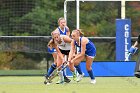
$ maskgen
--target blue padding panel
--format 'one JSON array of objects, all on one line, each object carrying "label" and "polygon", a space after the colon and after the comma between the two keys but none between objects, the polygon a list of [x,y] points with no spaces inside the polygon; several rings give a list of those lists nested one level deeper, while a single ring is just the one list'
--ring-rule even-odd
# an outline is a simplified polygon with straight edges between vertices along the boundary
[{"label": "blue padding panel", "polygon": [[131,60],[127,58],[129,48],[131,47],[131,19],[116,19],[116,61],[118,61]]},{"label": "blue padding panel", "polygon": [[[124,61],[118,62],[114,61],[116,62],[93,62],[92,66],[93,70],[95,76],[134,76],[135,67],[136,63],[135,61],[123,62]],[[86,63],[84,62],[82,62],[80,63],[82,71],[85,73],[85,76],[89,76],[86,70],[86,65],[85,65]],[[68,67],[66,70],[66,72],[68,76],[71,76],[71,73]]]}]

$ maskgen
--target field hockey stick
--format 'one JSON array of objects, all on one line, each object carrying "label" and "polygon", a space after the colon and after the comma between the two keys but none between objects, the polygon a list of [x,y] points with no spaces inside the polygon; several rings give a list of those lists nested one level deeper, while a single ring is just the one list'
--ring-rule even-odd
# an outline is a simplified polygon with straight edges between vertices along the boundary
[{"label": "field hockey stick", "polygon": [[125,61],[129,61],[129,59],[132,53],[128,53],[127,58],[126,57]]},{"label": "field hockey stick", "polygon": [[[64,63],[62,64],[54,70],[53,72],[49,77],[46,78],[45,76],[45,81],[44,81],[44,84],[50,83],[51,82],[51,80],[49,80],[50,78],[55,77],[59,74],[56,74],[57,72],[56,71],[58,71],[58,69],[62,68],[63,65],[64,65]],[[56,73],[55,72],[56,72]]]},{"label": "field hockey stick", "polygon": [[68,66],[68,62],[66,60],[65,62],[62,66],[61,65],[62,69],[56,73],[51,77],[48,79],[48,82],[51,82],[53,78],[54,79],[57,75],[58,77],[59,72],[61,72]]},{"label": "field hockey stick", "polygon": [[[50,83],[56,76],[58,76],[59,72],[63,71],[68,65],[67,61],[65,61],[61,66],[58,67],[56,70],[56,71],[58,71],[60,68],[62,68],[59,72],[57,72],[54,75],[51,75],[50,77],[48,77],[49,78],[44,81],[44,84]],[[63,68],[62,68],[63,67]]]}]

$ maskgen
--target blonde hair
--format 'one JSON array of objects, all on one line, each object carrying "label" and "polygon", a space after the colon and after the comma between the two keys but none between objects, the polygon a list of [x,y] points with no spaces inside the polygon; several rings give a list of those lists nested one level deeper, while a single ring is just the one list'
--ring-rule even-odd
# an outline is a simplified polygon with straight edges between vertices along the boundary
[{"label": "blonde hair", "polygon": [[48,42],[47,46],[50,48],[53,48],[55,46],[55,42],[53,38],[54,34],[59,34],[60,36],[60,32],[58,31],[54,31],[50,34],[52,35],[52,39]]},{"label": "blonde hair", "polygon": [[53,37],[54,34],[56,34],[60,35],[60,32],[56,30],[51,33],[52,37]]},{"label": "blonde hair", "polygon": [[65,20],[65,18],[64,17],[60,17],[58,20],[58,25],[61,20]]},{"label": "blonde hair", "polygon": [[76,32],[80,35],[78,36],[84,36],[84,34],[81,30],[83,29],[78,29],[74,30],[71,32]]}]

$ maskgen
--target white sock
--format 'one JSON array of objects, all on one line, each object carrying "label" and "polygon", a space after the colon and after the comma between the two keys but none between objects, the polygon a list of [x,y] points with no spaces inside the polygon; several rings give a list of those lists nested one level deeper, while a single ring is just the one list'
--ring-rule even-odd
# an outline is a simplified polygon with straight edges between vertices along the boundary
[{"label": "white sock", "polygon": [[64,81],[63,71],[58,71],[59,74],[58,74],[61,81]]}]

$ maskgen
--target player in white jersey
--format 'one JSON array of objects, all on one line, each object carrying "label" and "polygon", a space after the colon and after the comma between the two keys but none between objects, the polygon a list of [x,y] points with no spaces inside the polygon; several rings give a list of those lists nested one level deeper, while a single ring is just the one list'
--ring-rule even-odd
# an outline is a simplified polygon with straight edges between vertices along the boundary
[{"label": "player in white jersey", "polygon": [[[67,35],[67,36],[70,36],[70,31],[67,25],[66,25],[66,22],[65,19],[63,17],[61,17],[58,20],[59,27],[55,31],[59,31],[60,35]],[[82,71],[80,66],[80,64],[75,66],[76,69],[79,75],[78,76],[77,80],[76,81],[78,82],[83,79],[82,78],[84,76],[84,73]],[[69,80],[65,78],[65,81],[70,81]],[[76,51],[75,51],[76,52]],[[65,75],[65,74],[64,74]],[[65,77],[65,76],[64,76]]]},{"label": "player in white jersey", "polygon": [[[53,31],[52,33],[52,37],[54,41],[53,42],[51,45],[52,46],[56,49],[58,55],[57,56],[57,67],[58,67],[63,64],[64,60],[64,55],[69,55],[70,49],[70,47],[71,49],[70,44],[72,40],[69,36],[64,35],[60,35],[60,32],[58,31]],[[73,74],[74,79],[76,77],[75,70],[73,62],[72,64],[69,64],[69,67]],[[64,72],[59,72],[60,80],[60,81],[56,83],[60,83],[59,84],[64,82],[63,73]]]},{"label": "player in white jersey", "polygon": [[[55,31],[59,31],[60,33],[60,35],[65,35],[70,36],[70,31],[66,24],[66,22],[64,18],[62,17],[61,16],[58,20],[58,26],[59,24],[58,28],[55,29]],[[51,76],[52,72],[56,69],[57,63],[57,53],[55,48],[51,48],[51,50],[48,46],[48,51],[51,55],[52,53],[53,59],[54,57],[54,62],[50,67],[47,73],[46,75],[45,73],[45,78],[47,79]],[[64,77],[64,81],[68,83],[71,81],[69,78],[68,79],[65,73],[63,73]],[[52,41],[52,39],[51,39],[48,44],[50,44]],[[81,67],[78,66],[77,68],[79,69]]]}]

